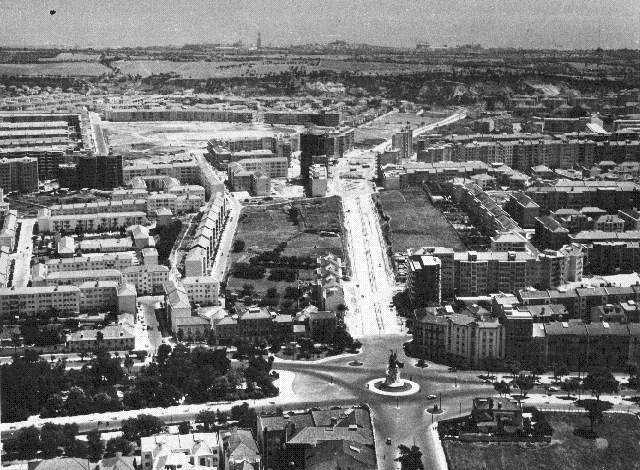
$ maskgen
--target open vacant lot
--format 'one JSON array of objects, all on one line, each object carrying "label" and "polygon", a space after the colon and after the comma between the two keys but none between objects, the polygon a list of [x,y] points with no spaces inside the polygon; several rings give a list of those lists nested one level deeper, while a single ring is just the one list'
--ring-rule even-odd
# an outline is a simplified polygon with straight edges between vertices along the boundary
[{"label": "open vacant lot", "polygon": [[216,122],[193,122],[171,121],[135,122],[113,122],[103,121],[102,126],[107,136],[109,142],[115,152],[126,154],[133,151],[147,150],[151,152],[166,151],[193,150],[205,148],[209,139],[214,138],[228,138],[244,136],[249,137],[259,137],[282,133],[288,134],[296,131],[296,127],[272,126],[263,124]]},{"label": "open vacant lot", "polygon": [[[262,206],[249,206],[242,208],[235,240],[244,240],[245,246],[244,251],[231,254],[232,269],[238,263],[257,263],[253,259],[256,255],[282,247],[281,257],[295,257],[299,259],[315,260],[316,257],[330,253],[343,257],[342,236],[328,236],[330,232],[338,235],[341,227],[340,221],[341,209],[339,197],[317,199],[299,200]],[[288,286],[295,285],[295,282],[273,281],[269,279],[270,270],[268,269],[263,279],[246,279],[230,275],[227,286],[230,290],[240,290],[245,283],[253,283],[257,292],[265,292],[270,286],[282,290]],[[298,269],[299,279],[310,279],[311,269]]]},{"label": "open vacant lot", "polygon": [[457,250],[464,250],[464,245],[457,234],[439,210],[432,205],[424,191],[418,188],[384,191],[377,195],[377,206],[382,209],[384,216],[388,218],[388,223],[385,227],[385,232],[394,252],[402,252],[409,248],[417,248],[425,246],[436,246],[447,247]]},{"label": "open vacant lot", "polygon": [[414,128],[440,120],[442,117],[419,116],[414,113],[392,113],[364,126],[360,127],[355,130],[355,141],[356,145],[363,145],[365,146],[377,144],[391,138],[391,136],[409,123],[412,128]]},{"label": "open vacant lot", "polygon": [[585,413],[548,413],[547,418],[554,430],[551,443],[526,446],[517,444],[464,443],[447,440],[443,442],[450,470],[510,470],[514,469],[529,470],[625,470],[640,468],[640,424],[634,415],[606,413],[602,423],[595,428],[601,437],[595,441],[574,435],[574,429],[589,427],[589,421]]},{"label": "open vacant lot", "polygon": [[339,72],[357,72],[363,74],[380,74],[387,75],[418,72],[433,69],[432,65],[426,64],[346,60],[341,56],[310,57],[306,56],[282,56],[278,57],[270,57],[254,61],[249,60],[237,61],[222,60],[218,61],[190,61],[180,62],[165,60],[124,60],[114,61],[112,65],[124,74],[139,75],[143,77],[160,74],[173,73],[184,78],[203,79],[207,78],[260,77],[270,74],[277,74],[295,69],[303,71],[307,73],[322,70],[329,70]]},{"label": "open vacant lot", "polygon": [[28,75],[39,76],[43,75],[48,76],[98,76],[112,73],[111,69],[97,62],[50,62],[52,63],[8,64],[0,64],[0,75]]}]

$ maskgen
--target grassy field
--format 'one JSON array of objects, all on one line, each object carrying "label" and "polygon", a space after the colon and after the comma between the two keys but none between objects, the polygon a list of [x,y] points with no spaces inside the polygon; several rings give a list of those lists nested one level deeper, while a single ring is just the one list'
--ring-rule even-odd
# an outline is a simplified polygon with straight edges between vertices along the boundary
[{"label": "grassy field", "polygon": [[390,217],[389,227],[391,231],[391,240],[393,251],[404,251],[408,248],[417,248],[425,246],[436,246],[453,248],[455,250],[463,250],[465,247],[457,234],[438,209],[432,205],[423,190],[416,188],[402,190],[384,191],[378,194],[379,202],[385,214]]},{"label": "grassy field", "polygon": [[363,74],[376,74],[391,75],[432,70],[432,66],[425,64],[407,64],[369,61],[365,62],[356,61],[341,57],[274,57],[267,60],[251,61],[203,61],[177,62],[165,60],[137,60],[115,61],[112,65],[125,74],[139,75],[143,77],[160,74],[174,73],[181,77],[199,79],[209,78],[260,77],[270,73],[277,74],[295,69],[310,72],[321,70],[329,70],[339,72],[357,72]]},{"label": "grassy field", "polygon": [[364,127],[357,128],[355,131],[355,141],[356,145],[374,145],[383,141],[391,138],[393,134],[397,132],[409,122],[412,128],[440,120],[442,117],[436,117],[418,116],[414,113],[394,113],[383,117]]},{"label": "grassy field", "polygon": [[[323,198],[321,199],[300,200],[292,203],[283,203],[266,206],[248,206],[243,208],[239,219],[236,238],[245,241],[245,250],[240,253],[232,253],[230,262],[234,265],[239,262],[249,262],[250,258],[259,253],[274,250],[280,243],[287,243],[282,255],[314,258],[331,252],[343,258],[342,238],[338,237],[321,236],[318,231],[333,230],[340,231],[339,215],[341,211],[339,198]],[[240,289],[244,283],[253,283],[257,292],[263,292],[274,286],[280,291],[295,283],[270,281],[267,274],[262,280],[250,280],[229,276],[227,287],[231,289]],[[298,219],[291,216],[291,207],[297,207],[301,214],[305,215],[304,224],[299,224]],[[301,279],[311,279],[311,271],[300,270],[298,274]],[[319,233],[311,233],[304,230],[317,230]]]},{"label": "grassy field", "polygon": [[636,416],[624,414],[605,414],[604,420],[596,429],[601,437],[593,441],[574,435],[574,429],[590,426],[586,414],[566,413],[550,413],[546,415],[554,431],[551,443],[527,446],[514,444],[464,443],[446,440],[443,444],[449,465],[450,470],[619,470],[640,469],[640,424]]},{"label": "grassy field", "polygon": [[94,62],[54,62],[56,63],[8,64],[0,64],[0,75],[25,75],[66,76],[98,76],[112,73],[112,70],[102,64]]}]

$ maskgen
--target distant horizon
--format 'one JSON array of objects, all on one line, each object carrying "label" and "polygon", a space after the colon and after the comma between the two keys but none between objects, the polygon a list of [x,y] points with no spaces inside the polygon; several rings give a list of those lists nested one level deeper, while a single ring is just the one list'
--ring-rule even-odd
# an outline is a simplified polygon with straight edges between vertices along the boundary
[{"label": "distant horizon", "polygon": [[[235,45],[231,42],[187,42],[179,44],[155,44],[133,45],[104,45],[84,46],[64,44],[50,44],[0,45],[0,49],[17,49],[38,50],[55,49],[71,51],[117,49],[138,49],[161,48],[182,48],[186,46],[217,46],[230,47]],[[542,47],[496,46],[477,43],[459,44],[428,44],[432,50],[439,50],[452,49],[479,45],[482,50],[510,50],[531,51],[538,50],[561,51],[586,51],[607,50],[612,51],[625,50],[640,51],[640,47],[629,47],[607,48],[594,47],[588,48],[564,48]],[[263,44],[261,50],[276,49],[283,49],[304,46],[326,46],[334,42],[343,40],[338,38],[334,40],[321,43],[315,43]],[[344,40],[350,46],[365,46],[411,50],[416,48],[419,43],[404,46],[385,44],[361,42],[352,42]],[[255,42],[244,41],[243,46],[255,52]]]},{"label": "distant horizon", "polygon": [[1,47],[56,48],[181,47],[186,44],[234,43],[241,40],[248,44],[254,44],[258,33],[262,32],[262,44],[283,47],[345,40],[350,43],[378,46],[411,48],[421,41],[437,46],[448,45],[481,44],[485,48],[543,49],[552,50],[640,49],[640,0],[564,0],[560,2],[549,0],[393,0],[270,0],[235,2],[231,0],[78,0],[27,0],[23,2],[0,0],[0,10],[3,14],[0,42]]}]

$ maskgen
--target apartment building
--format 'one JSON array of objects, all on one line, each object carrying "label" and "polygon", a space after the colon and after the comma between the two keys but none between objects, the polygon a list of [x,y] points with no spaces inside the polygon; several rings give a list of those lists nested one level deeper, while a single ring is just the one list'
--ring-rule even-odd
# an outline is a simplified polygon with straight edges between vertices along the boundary
[{"label": "apartment building", "polygon": [[15,250],[16,232],[18,227],[17,216],[17,211],[13,210],[9,210],[3,218],[2,221],[2,225],[0,225],[0,248],[6,248],[10,251]]},{"label": "apartment building", "polygon": [[440,304],[442,297],[441,267],[442,263],[440,259],[434,256],[418,255],[413,255],[408,258],[407,263],[407,286],[413,306],[417,308]]},{"label": "apartment building", "polygon": [[182,284],[186,290],[189,300],[193,303],[203,306],[214,305],[218,305],[219,287],[219,282],[213,276],[199,276],[197,277],[185,277],[181,279]]},{"label": "apartment building", "polygon": [[[66,343],[68,350],[72,352],[82,352],[93,351],[99,346],[106,348],[109,351],[130,351],[135,349],[135,335],[126,327],[119,325],[108,325],[101,329],[93,329],[81,330],[71,333]],[[101,336],[99,341],[98,338],[99,332]]]},{"label": "apartment building", "polygon": [[146,213],[138,211],[126,212],[107,212],[91,214],[57,215],[52,215],[50,210],[46,208],[38,210],[38,227],[39,233],[64,232],[74,232],[78,226],[85,232],[93,232],[117,229],[134,225],[145,225],[148,223]]},{"label": "apartment building", "polygon": [[123,281],[134,286],[139,295],[157,295],[163,293],[163,286],[168,281],[170,270],[166,265],[135,265],[122,269],[121,273]]},{"label": "apartment building", "polygon": [[141,465],[143,470],[172,469],[183,469],[194,468],[214,470],[218,470],[223,467],[222,448],[217,431],[216,433],[166,434],[160,434],[140,438],[141,458]]},{"label": "apartment building", "polygon": [[120,271],[115,269],[103,269],[101,270],[60,271],[49,273],[48,272],[43,284],[50,287],[55,286],[78,285],[86,281],[113,281],[119,284],[122,280],[122,275]]},{"label": "apartment building", "polygon": [[56,311],[64,315],[76,315],[80,313],[80,289],[76,286],[57,286],[53,287],[44,287],[6,288],[0,289],[0,316],[4,320],[12,320],[16,317],[22,318],[35,317],[42,314],[42,312]]},{"label": "apartment building", "polygon": [[38,190],[39,181],[38,172],[38,160],[34,158],[26,157],[9,159],[7,158],[0,158],[0,188],[6,192],[18,191],[24,193],[34,192]]}]

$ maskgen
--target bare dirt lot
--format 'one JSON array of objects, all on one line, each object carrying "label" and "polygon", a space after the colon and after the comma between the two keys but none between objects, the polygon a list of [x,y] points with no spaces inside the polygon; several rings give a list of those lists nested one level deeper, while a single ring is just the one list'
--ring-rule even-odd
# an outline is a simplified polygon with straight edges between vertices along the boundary
[{"label": "bare dirt lot", "polygon": [[276,133],[290,134],[296,131],[296,127],[276,126],[261,124],[232,123],[224,122],[193,122],[171,121],[135,122],[113,122],[103,121],[102,125],[108,140],[114,151],[125,155],[130,152],[135,151],[163,152],[190,151],[206,148],[207,141],[212,138],[227,138],[243,136],[267,136]]},{"label": "bare dirt lot", "polygon": [[377,196],[378,206],[389,219],[385,227],[388,239],[391,243],[393,252],[402,252],[409,248],[416,248],[427,246],[449,247],[455,250],[463,250],[465,247],[458,235],[440,211],[432,205],[424,191],[419,188],[409,188],[409,189],[386,191],[380,192]]}]

